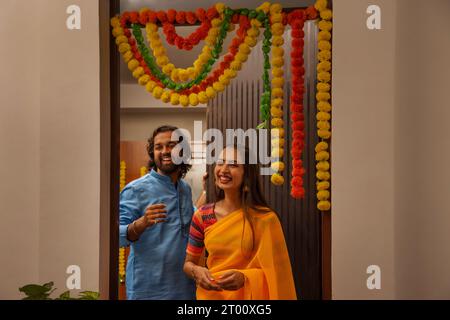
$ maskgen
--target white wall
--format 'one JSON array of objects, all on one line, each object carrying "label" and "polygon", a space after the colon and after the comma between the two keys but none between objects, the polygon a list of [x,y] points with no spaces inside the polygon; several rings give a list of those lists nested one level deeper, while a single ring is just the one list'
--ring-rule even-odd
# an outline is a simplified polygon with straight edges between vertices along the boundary
[{"label": "white wall", "polygon": [[[394,205],[396,200],[394,196],[394,138],[396,133],[394,120],[395,110],[395,68],[396,2],[391,0],[335,0],[334,5],[333,62],[333,121],[332,156],[332,285],[334,299],[391,299],[395,297],[394,273]],[[382,9],[382,31],[369,31],[366,27],[366,9],[371,4],[379,4]],[[369,265],[379,265],[382,271],[382,290],[368,290],[366,284],[367,275],[366,270]]]},{"label": "white wall", "polygon": [[[30,21],[38,21],[38,1],[34,0],[29,1],[3,0],[0,4],[0,36],[4,41],[0,48],[0,136],[0,176],[2,180],[0,184],[0,213],[1,217],[0,230],[0,299],[16,299],[20,297],[18,288],[32,282],[38,281],[39,239],[39,153],[39,55],[30,54],[39,44],[39,33]],[[18,39],[27,39],[19,42]]]}]

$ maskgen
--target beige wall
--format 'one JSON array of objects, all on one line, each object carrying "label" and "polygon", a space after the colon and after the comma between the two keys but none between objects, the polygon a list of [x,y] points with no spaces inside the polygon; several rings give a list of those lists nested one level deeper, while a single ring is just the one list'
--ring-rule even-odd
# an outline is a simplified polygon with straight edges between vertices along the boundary
[{"label": "beige wall", "polygon": [[[0,170],[2,178],[0,208],[2,219],[0,226],[0,265],[0,299],[16,299],[21,297],[17,288],[26,284],[54,281],[58,293],[66,290],[66,268],[70,265],[81,266],[81,290],[99,290],[99,188],[100,171],[99,66],[98,1],[86,0],[36,0],[28,1],[6,0],[0,2],[0,34],[3,39],[10,39],[0,49],[1,72],[0,77],[0,99],[1,143]],[[82,9],[82,30],[69,32],[65,27],[66,9],[70,4],[79,4]]]},{"label": "beige wall", "polygon": [[[37,47],[39,34],[34,26],[29,21],[38,21],[38,1],[34,0],[30,1],[4,0],[0,3],[0,37],[5,41],[0,47],[0,175],[2,181],[0,185],[0,213],[1,217],[0,230],[0,299],[15,299],[20,297],[18,288],[28,283],[38,281],[39,241],[39,131],[40,127],[39,118],[39,55],[29,54]],[[27,41],[19,41],[14,39],[24,39]]]},{"label": "beige wall", "polygon": [[[98,290],[99,270],[100,150],[99,63],[99,26],[98,1],[86,0],[41,0],[41,130],[41,172],[40,237],[40,257],[39,272],[41,281],[53,280],[58,288],[64,289],[67,277],[66,268],[70,265],[77,265],[81,267],[81,285],[83,290]],[[76,2],[82,9],[82,29],[78,31],[70,31],[65,28],[66,8]]]},{"label": "beige wall", "polygon": [[[396,2],[391,0],[374,1],[370,0],[335,0],[334,5],[333,64],[333,98],[332,191],[333,197],[332,220],[332,265],[333,299],[390,299],[395,297],[394,272],[394,218],[395,214],[394,179],[395,95],[395,56]],[[382,31],[369,31],[366,27],[366,8],[371,4],[379,4],[382,8]],[[378,265],[382,272],[382,290],[368,290],[366,284],[367,277],[366,270],[369,265]]]},{"label": "beige wall", "polygon": [[450,114],[448,92],[450,88],[450,39],[447,34],[450,29],[450,1],[446,0],[421,1],[415,0],[399,0],[399,6],[397,41],[397,72],[396,144],[396,165],[395,169],[396,189],[396,217],[395,222],[397,299],[450,299],[450,251],[447,247],[450,242],[450,205],[447,200],[450,189],[450,170],[448,166],[450,162],[450,128],[448,121]]}]

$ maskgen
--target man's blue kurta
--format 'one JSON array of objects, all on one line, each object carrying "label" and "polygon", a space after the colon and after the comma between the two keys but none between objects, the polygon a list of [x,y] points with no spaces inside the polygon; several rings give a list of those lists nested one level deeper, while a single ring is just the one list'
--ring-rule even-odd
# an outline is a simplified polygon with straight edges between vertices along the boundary
[{"label": "man's blue kurta", "polygon": [[[126,271],[127,299],[132,300],[148,299],[153,300],[190,300],[195,299],[195,284],[183,273],[183,268],[190,224],[194,211],[190,186],[184,181],[180,179],[175,186],[169,176],[161,175],[153,170],[149,174],[132,182],[123,189],[120,196],[120,246],[131,246]],[[145,214],[146,208],[152,204],[166,204],[167,222],[158,224],[147,229],[136,242],[130,243],[127,238],[127,231],[128,225]]]}]

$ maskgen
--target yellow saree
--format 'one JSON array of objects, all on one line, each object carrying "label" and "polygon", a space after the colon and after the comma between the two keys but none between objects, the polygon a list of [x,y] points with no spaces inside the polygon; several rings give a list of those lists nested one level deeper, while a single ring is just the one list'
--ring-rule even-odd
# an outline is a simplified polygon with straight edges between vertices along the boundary
[{"label": "yellow saree", "polygon": [[[246,259],[242,253],[241,249],[244,215],[241,209],[230,214],[209,227],[205,231],[205,247],[209,254],[207,261],[208,268],[215,279],[227,271],[234,270],[242,272],[246,278],[244,287],[236,291],[210,291],[197,287],[197,299],[203,300],[297,300],[289,256],[282,229],[278,218],[274,212],[257,213],[250,209],[250,213],[254,218],[254,254]],[[245,224],[244,242],[251,238],[251,232],[247,232],[249,228],[248,220]]]}]

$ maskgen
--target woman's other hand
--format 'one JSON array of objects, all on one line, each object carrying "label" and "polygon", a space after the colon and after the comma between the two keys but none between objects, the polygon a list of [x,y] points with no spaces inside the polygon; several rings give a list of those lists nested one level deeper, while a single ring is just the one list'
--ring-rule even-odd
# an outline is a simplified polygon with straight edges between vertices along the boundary
[{"label": "woman's other hand", "polygon": [[222,290],[219,285],[216,284],[214,279],[207,268],[202,267],[198,266],[194,266],[192,270],[192,273],[197,285],[198,285],[204,289],[207,290],[222,291]]},{"label": "woman's other hand", "polygon": [[235,291],[240,289],[244,286],[245,282],[245,275],[242,273],[238,271],[233,270],[231,271],[226,272],[220,276],[218,281],[217,282],[217,283],[222,289],[231,291]]}]

